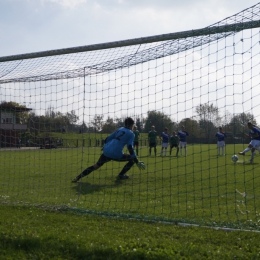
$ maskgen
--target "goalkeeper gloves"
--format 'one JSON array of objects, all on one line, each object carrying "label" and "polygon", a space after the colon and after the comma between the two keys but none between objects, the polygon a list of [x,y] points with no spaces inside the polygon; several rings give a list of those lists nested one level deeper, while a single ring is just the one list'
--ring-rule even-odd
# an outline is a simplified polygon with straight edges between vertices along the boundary
[{"label": "goalkeeper gloves", "polygon": [[146,167],[144,163],[140,161],[137,163],[136,162],[137,167],[141,170],[145,170]]}]

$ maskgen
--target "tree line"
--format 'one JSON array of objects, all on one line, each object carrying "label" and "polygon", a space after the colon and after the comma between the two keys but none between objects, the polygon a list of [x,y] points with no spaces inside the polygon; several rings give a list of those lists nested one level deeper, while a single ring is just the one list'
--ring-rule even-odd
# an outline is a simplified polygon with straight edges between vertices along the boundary
[{"label": "tree line", "polygon": [[[182,124],[189,133],[189,142],[209,143],[216,142],[215,134],[219,126],[221,126],[233,142],[242,138],[243,138],[243,133],[247,132],[247,122],[249,121],[256,125],[257,123],[253,114],[247,113],[232,114],[227,111],[221,117],[219,107],[206,103],[195,106],[195,115],[190,118],[185,118],[178,122],[174,121],[170,116],[162,112],[154,110],[148,111],[146,115],[132,115],[140,132],[147,133],[150,131],[152,125],[154,125],[156,130],[159,134],[164,131],[165,126],[169,129],[170,133],[173,131],[178,131]],[[27,124],[28,131],[36,137],[41,133],[62,132],[64,128],[67,132],[88,133],[110,133],[114,131],[119,127],[124,126],[124,117],[119,117],[113,118],[109,116],[106,118],[102,115],[96,114],[90,122],[83,122],[79,123],[79,117],[74,110],[64,113],[55,110],[51,106],[45,111],[45,115],[37,115],[34,111],[26,112],[20,112],[16,114],[16,122],[18,123]],[[26,107],[14,102],[2,102],[0,106],[9,107]]]}]

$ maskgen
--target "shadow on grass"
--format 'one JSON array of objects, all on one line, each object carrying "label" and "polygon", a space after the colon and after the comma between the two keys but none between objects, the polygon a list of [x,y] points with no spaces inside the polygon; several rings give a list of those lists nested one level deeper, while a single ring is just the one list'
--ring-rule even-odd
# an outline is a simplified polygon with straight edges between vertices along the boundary
[{"label": "shadow on grass", "polygon": [[99,191],[105,189],[109,188],[109,189],[118,187],[119,186],[123,184],[129,180],[115,180],[114,183],[108,184],[93,184],[86,182],[80,182],[75,184],[72,188],[76,190],[76,192],[80,193],[81,194],[88,194]]},{"label": "shadow on grass", "polygon": [[127,260],[150,259],[167,259],[163,256],[160,256],[160,258],[149,257],[144,249],[142,252],[129,250],[126,252],[123,250],[119,250],[111,248],[102,248],[98,246],[92,248],[91,246],[88,247],[84,246],[86,243],[79,244],[72,241],[62,241],[57,237],[52,236],[46,239],[42,239],[33,237],[25,237],[21,238],[17,237],[6,237],[2,236],[1,241],[0,250],[2,259],[64,259],[97,260],[104,259],[108,260],[123,259]]}]

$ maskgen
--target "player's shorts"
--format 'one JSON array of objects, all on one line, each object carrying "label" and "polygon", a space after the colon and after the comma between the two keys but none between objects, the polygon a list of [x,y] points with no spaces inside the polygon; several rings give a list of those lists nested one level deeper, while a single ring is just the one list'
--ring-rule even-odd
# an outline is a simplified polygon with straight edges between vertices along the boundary
[{"label": "player's shorts", "polygon": [[182,147],[186,147],[187,146],[187,142],[182,142],[181,140],[179,144],[181,148]]},{"label": "player's shorts", "polygon": [[224,147],[225,145],[225,141],[218,141],[217,143],[217,147]]},{"label": "player's shorts", "polygon": [[150,149],[152,147],[156,147],[156,142],[150,142],[149,145]]},{"label": "player's shorts", "polygon": [[168,147],[168,143],[162,143],[162,148],[167,148]]},{"label": "player's shorts", "polygon": [[179,144],[172,144],[171,143],[170,148],[172,148],[176,147],[177,149],[178,145]]},{"label": "player's shorts", "polygon": [[250,143],[249,143],[253,148],[260,149],[260,140],[252,139]]},{"label": "player's shorts", "polygon": [[134,159],[131,156],[130,154],[123,154],[121,158],[117,159],[112,158],[108,157],[103,154],[102,154],[96,164],[99,166],[101,166],[106,163],[112,160],[115,161],[131,161],[131,159],[134,163]]},{"label": "player's shorts", "polygon": [[138,141],[134,141],[134,146],[139,146],[139,142]]}]

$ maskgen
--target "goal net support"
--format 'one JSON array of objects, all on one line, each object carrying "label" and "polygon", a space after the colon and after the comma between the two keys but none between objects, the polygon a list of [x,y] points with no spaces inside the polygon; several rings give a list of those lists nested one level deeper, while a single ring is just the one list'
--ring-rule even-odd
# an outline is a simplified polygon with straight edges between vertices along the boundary
[{"label": "goal net support", "polygon": [[[235,229],[259,230],[260,190],[259,166],[260,162],[260,152],[248,152],[235,163],[231,159],[233,155],[244,150],[251,141],[243,134],[248,133],[247,121],[257,126],[260,119],[259,104],[260,90],[259,86],[260,56],[260,3],[210,26],[200,29],[100,44],[48,51],[0,57],[0,203],[60,207],[81,212],[147,220],[199,225]],[[138,158],[146,164],[146,170],[141,173],[135,165],[128,173],[131,179],[119,182],[116,177],[125,164],[111,161],[76,184],[70,181],[86,168],[96,163],[101,154],[105,138],[119,127],[124,126],[124,119],[129,116],[133,117],[140,133],[137,148]],[[167,127],[171,138],[184,129],[189,133],[186,146],[162,148],[161,134]],[[153,125],[157,133],[157,148],[149,147],[148,133]],[[225,146],[217,148],[219,127],[225,132]]]}]

